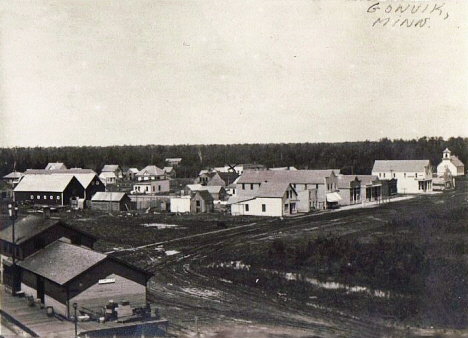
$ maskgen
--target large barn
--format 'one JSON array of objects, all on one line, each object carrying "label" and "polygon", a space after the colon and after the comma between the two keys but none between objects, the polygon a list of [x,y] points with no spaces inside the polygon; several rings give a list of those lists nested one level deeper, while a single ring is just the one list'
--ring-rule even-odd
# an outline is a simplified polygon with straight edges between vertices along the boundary
[{"label": "large barn", "polygon": [[85,194],[85,189],[75,176],[66,174],[56,174],[52,175],[25,175],[24,177],[16,187],[14,190],[15,201],[20,202],[28,201],[35,204],[52,205],[69,205],[71,200],[77,198],[84,198]]}]

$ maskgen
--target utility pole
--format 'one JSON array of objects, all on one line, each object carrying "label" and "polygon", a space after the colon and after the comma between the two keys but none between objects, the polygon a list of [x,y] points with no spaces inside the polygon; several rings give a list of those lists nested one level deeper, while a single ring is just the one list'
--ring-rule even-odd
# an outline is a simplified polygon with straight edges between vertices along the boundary
[{"label": "utility pole", "polygon": [[9,216],[12,222],[12,247],[13,251],[12,256],[12,266],[13,278],[12,283],[13,281],[12,289],[13,295],[15,295],[17,290],[16,289],[17,274],[16,265],[16,261],[15,257],[17,252],[16,246],[15,233],[15,221],[17,218],[18,211],[18,207],[17,203],[13,201],[13,203],[8,204]]}]

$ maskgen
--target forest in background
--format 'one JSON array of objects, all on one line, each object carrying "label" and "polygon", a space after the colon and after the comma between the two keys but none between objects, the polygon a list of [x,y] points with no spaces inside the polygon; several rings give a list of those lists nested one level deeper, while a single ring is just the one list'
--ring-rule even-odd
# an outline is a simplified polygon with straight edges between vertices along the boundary
[{"label": "forest in background", "polygon": [[134,167],[141,169],[148,165],[155,165],[161,168],[165,166],[165,159],[179,157],[183,159],[177,170],[177,177],[196,177],[201,169],[229,164],[254,163],[272,167],[294,166],[298,169],[341,169],[343,174],[370,174],[375,160],[412,159],[429,159],[434,167],[442,161],[442,152],[447,147],[466,165],[468,161],[468,138],[450,138],[446,140],[440,137],[423,137],[417,140],[390,140],[386,138],[376,141],[333,143],[303,143],[203,145],[173,145],[109,146],[103,147],[93,146],[71,147],[28,147],[0,148],[0,176],[12,172],[16,164],[16,170],[22,172],[29,168],[39,169],[44,168],[50,162],[63,162],[69,168],[75,167],[92,169],[99,173],[105,164],[118,164],[124,169]]}]

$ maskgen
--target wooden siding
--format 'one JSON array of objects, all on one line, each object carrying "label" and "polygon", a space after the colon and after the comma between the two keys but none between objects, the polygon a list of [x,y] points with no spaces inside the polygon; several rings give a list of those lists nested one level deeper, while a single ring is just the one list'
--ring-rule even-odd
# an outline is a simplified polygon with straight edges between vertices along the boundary
[{"label": "wooden siding", "polygon": [[94,239],[73,229],[58,224],[31,239],[21,245],[22,250],[21,253],[22,255],[20,259],[23,259],[44,247],[63,237],[70,239],[71,243],[85,246],[91,249],[93,248]]},{"label": "wooden siding", "polygon": [[[70,299],[69,304],[78,303],[78,307],[82,306],[90,308],[100,306],[104,306],[111,300],[118,302],[125,300],[129,300],[131,307],[146,306],[146,276],[141,272],[109,259],[105,260],[69,283]],[[115,283],[103,284],[99,284],[99,279],[115,278]]]}]

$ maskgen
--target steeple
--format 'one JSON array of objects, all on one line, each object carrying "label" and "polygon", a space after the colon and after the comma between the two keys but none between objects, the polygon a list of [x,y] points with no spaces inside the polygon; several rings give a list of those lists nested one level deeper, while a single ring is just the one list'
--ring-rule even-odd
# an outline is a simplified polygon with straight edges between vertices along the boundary
[{"label": "steeple", "polygon": [[451,160],[451,152],[447,147],[443,152],[443,160]]}]

